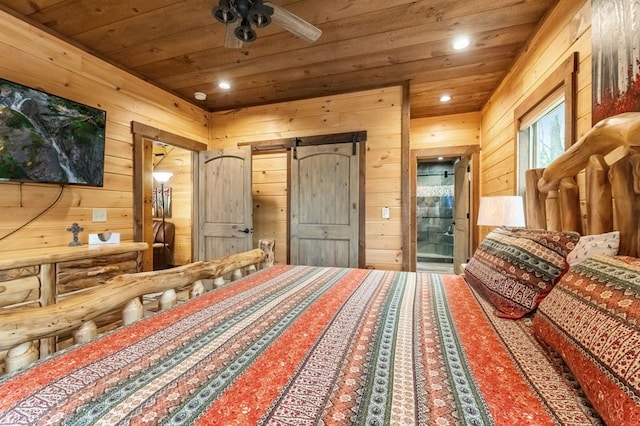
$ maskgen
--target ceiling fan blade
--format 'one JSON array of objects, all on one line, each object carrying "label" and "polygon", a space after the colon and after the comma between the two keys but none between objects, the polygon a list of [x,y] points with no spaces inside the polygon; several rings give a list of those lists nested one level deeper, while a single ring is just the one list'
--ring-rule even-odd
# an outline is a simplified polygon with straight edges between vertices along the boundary
[{"label": "ceiling fan blade", "polygon": [[303,19],[287,10],[269,2],[264,2],[264,5],[273,8],[274,12],[271,17],[273,22],[297,36],[310,43],[315,42],[323,32],[321,30]]},{"label": "ceiling fan blade", "polygon": [[235,36],[234,31],[237,25],[230,24],[226,24],[226,30],[224,42],[224,48],[238,49],[242,47],[243,41],[239,39]]}]

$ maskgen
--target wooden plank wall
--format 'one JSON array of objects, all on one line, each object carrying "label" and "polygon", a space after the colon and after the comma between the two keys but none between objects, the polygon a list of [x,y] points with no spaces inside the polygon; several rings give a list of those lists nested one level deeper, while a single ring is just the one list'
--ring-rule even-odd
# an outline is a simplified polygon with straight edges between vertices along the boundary
[{"label": "wooden plank wall", "polygon": [[[576,139],[582,136],[591,126],[591,9],[589,0],[559,0],[558,4],[534,36],[524,54],[520,56],[482,111],[481,140],[481,195],[514,195],[516,190],[514,110],[545,78],[574,52],[579,52],[579,63],[577,105]],[[488,234],[488,229],[481,229],[481,238]]]},{"label": "wooden plank wall", "polygon": [[286,263],[288,243],[287,234],[287,174],[288,162],[286,153],[274,153],[266,154],[253,155],[252,162],[252,189],[254,232],[254,247],[257,247],[258,239],[274,239],[276,243],[275,251],[277,263]]},{"label": "wooden plank wall", "polygon": [[[368,134],[366,157],[366,265],[381,269],[400,270],[402,265],[400,176],[401,172],[401,129],[402,86],[361,92],[213,113],[211,123],[211,148],[235,146],[238,142],[248,142],[366,130]],[[285,262],[287,249],[286,228],[288,212],[286,203],[287,175],[287,153],[257,154],[253,156],[254,238],[276,238],[276,262]],[[382,206],[390,206],[390,220],[381,220],[381,210]]]},{"label": "wooden plank wall", "polygon": [[[172,193],[172,217],[165,220],[174,223],[176,230],[173,261],[174,265],[183,265],[192,262],[192,240],[191,236],[192,230],[192,201],[193,191],[192,168],[192,152],[188,150],[177,147],[169,147],[165,156],[154,166],[154,171],[167,171],[174,174],[166,185],[171,187]],[[154,187],[159,186],[154,180]]]},{"label": "wooden plank wall", "polygon": [[411,141],[410,145],[411,149],[423,149],[449,147],[471,145],[479,145],[480,141],[480,123],[481,119],[480,112],[474,112],[470,113],[435,117],[417,118],[411,120]]},{"label": "wooden plank wall", "polygon": [[[31,224],[2,241],[0,252],[31,248],[66,245],[72,239],[66,228],[76,221],[86,229],[80,235],[80,241],[87,242],[89,233],[108,231],[121,232],[121,240],[131,240],[133,235],[133,180],[132,175],[133,157],[130,124],[133,119],[204,143],[208,142],[208,113],[196,106],[128,74],[0,10],[0,77],[99,108],[107,110],[105,183],[103,189],[72,186],[65,187],[61,198],[57,205]],[[26,221],[39,213],[56,198],[60,187],[53,185],[21,185],[13,183],[0,183],[0,238],[19,227]],[[107,223],[92,223],[92,208],[107,208]]]},{"label": "wooden plank wall", "polygon": [[[411,120],[411,144],[411,161],[416,163],[416,159],[424,158],[425,153],[434,153],[434,155],[455,152],[457,147],[479,146],[481,117],[480,112],[468,113],[434,117],[417,118]],[[479,199],[477,194],[478,178],[479,173],[472,173],[472,180],[474,176],[476,181],[471,184],[471,217],[474,217],[477,210],[477,204]],[[472,250],[478,246],[478,232],[474,223],[470,223],[469,235]],[[410,176],[413,206],[411,212],[413,220],[417,221],[413,216],[416,212],[416,176]],[[416,235],[412,235],[412,254],[416,249]],[[418,226],[416,222],[410,228],[412,233],[415,234]],[[417,169],[417,164],[412,164],[410,169],[413,174]],[[477,164],[477,154],[474,154],[471,164]],[[427,158],[434,159],[431,155]]]},{"label": "wooden plank wall", "polygon": [[[399,87],[209,114],[190,103],[173,96],[0,11],[0,77],[107,110],[106,174],[104,188],[66,187],[58,204],[35,222],[3,241],[0,252],[28,248],[65,245],[71,240],[66,228],[74,221],[86,228],[79,238],[86,243],[88,232],[119,231],[123,240],[132,239],[132,151],[130,122],[134,120],[206,143],[213,147],[234,145],[240,142],[361,130],[369,131],[367,150],[366,252],[367,264],[380,268],[399,269],[402,256],[400,210],[400,144],[402,91]],[[577,138],[591,127],[591,10],[589,1],[559,0],[558,4],[481,113],[481,194],[512,194],[515,190],[513,110],[553,69],[575,51],[579,53]],[[254,194],[255,238],[276,238],[279,263],[286,252],[286,153],[254,155]],[[58,186],[0,183],[0,237],[14,230],[47,206],[57,196]],[[448,145],[471,137],[477,114],[411,120],[411,149]],[[94,207],[107,207],[107,223],[91,223],[91,212]],[[380,220],[380,209],[383,205],[391,207],[391,220]],[[179,245],[187,251],[187,241],[181,238]],[[209,135],[209,118],[213,127]]]}]

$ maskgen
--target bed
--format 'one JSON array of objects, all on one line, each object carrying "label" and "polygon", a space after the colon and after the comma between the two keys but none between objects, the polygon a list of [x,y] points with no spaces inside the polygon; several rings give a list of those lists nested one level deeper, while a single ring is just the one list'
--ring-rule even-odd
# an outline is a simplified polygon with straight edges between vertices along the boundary
[{"label": "bed", "polygon": [[[264,262],[266,254],[259,250],[172,270],[115,277],[93,295],[85,293],[80,301],[69,299],[54,307],[32,308],[0,313],[0,348],[31,345],[31,341],[84,325],[106,309],[104,296],[131,316],[124,327],[88,339],[57,353],[0,377],[0,425],[37,424],[166,424],[275,425],[336,424],[403,425],[640,424],[640,261],[626,249],[638,246],[638,220],[620,229],[620,219],[612,222],[617,240],[606,231],[588,238],[562,226],[563,219],[555,220],[554,206],[567,202],[566,193],[544,205],[548,229],[498,228],[489,233],[466,267],[465,276],[276,264],[245,275],[235,282],[201,294],[201,281]],[[135,302],[139,295],[167,290],[164,305],[176,304],[171,288],[195,282],[194,298],[142,319]],[[567,168],[554,168],[539,180],[541,193],[565,192]],[[640,179],[630,168],[631,207],[637,209]],[[615,161],[638,161],[634,147],[621,142],[625,154],[615,153]],[[634,115],[620,121],[610,120],[605,127],[628,129]],[[612,213],[628,205],[614,203]],[[583,145],[593,138],[590,133],[579,144]],[[618,242],[615,253],[610,249],[613,240]]]},{"label": "bed", "polygon": [[530,424],[554,424],[554,417],[564,423],[592,424],[594,417],[583,398],[537,346],[527,324],[493,317],[459,276],[276,265],[226,287],[116,331],[70,351],[64,351],[27,370],[2,379],[0,387],[0,425],[45,423],[78,424],[162,423],[169,424],[305,424],[406,424]]}]

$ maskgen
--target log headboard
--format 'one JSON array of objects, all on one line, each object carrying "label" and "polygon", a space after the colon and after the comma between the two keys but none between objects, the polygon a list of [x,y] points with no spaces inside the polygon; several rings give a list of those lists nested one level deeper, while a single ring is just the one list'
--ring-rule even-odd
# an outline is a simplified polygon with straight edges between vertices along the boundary
[{"label": "log headboard", "polygon": [[582,235],[591,235],[617,230],[621,233],[619,254],[638,257],[640,253],[640,112],[630,112],[607,118],[598,123],[583,136],[569,149],[544,169],[533,169],[526,172],[526,205],[527,227],[578,232]]}]

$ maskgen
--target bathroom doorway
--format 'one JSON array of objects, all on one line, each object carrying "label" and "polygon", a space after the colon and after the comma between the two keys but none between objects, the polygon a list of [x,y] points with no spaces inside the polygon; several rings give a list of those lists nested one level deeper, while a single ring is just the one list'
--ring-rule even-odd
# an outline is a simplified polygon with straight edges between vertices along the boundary
[{"label": "bathroom doorway", "polygon": [[444,273],[453,273],[454,269],[453,261],[454,249],[454,218],[455,186],[454,165],[456,158],[437,160],[420,161],[417,166],[416,193],[416,237],[417,249],[416,270]]},{"label": "bathroom doorway", "polygon": [[[463,145],[448,147],[417,149],[411,150],[410,159],[410,229],[411,241],[410,248],[411,270],[451,273],[459,274],[478,244],[478,239],[474,224],[477,216],[479,185],[479,145]],[[440,218],[431,220],[431,226],[427,228],[428,220],[437,210]],[[438,200],[423,197],[437,197],[441,194],[454,196]],[[430,176],[419,177],[418,174],[439,174],[442,176]],[[418,248],[418,238],[426,242]],[[449,205],[453,208],[449,217]],[[449,253],[452,247],[451,260]],[[442,215],[440,209],[444,210]]]}]

